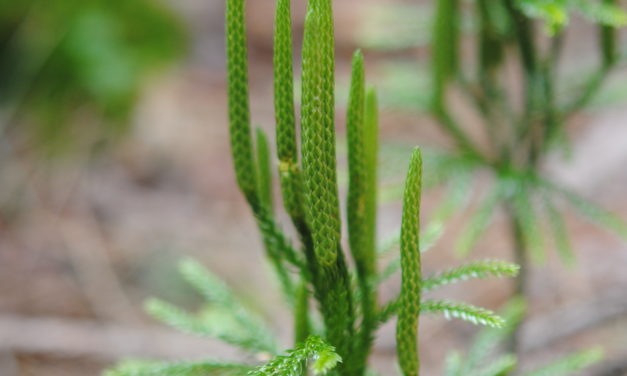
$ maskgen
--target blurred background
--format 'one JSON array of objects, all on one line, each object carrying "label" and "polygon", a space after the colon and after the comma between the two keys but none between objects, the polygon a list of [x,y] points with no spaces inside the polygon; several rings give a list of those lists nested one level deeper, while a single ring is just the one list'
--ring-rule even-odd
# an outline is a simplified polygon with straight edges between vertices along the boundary
[{"label": "blurred background", "polygon": [[[202,302],[176,275],[176,261],[185,255],[193,256],[222,278],[266,317],[288,347],[291,336],[291,323],[265,260],[254,221],[234,182],[227,132],[223,0],[54,0],[0,0],[0,375],[56,376],[95,375],[122,358],[184,359],[213,358],[240,359],[238,351],[220,343],[184,335],[159,325],[142,312],[142,301],[153,295],[193,309]],[[426,111],[429,99],[429,34],[433,9],[430,1],[375,0],[363,1],[336,0],[338,130],[341,185],[345,190],[344,116],[351,54],[359,46],[365,51],[368,80],[377,86],[381,100],[381,202],[380,240],[394,234],[400,223],[399,185],[403,181],[406,162],[413,146],[450,147]],[[615,367],[617,376],[627,356],[627,245],[619,239],[572,216],[566,216],[578,263],[567,267],[551,254],[545,264],[532,267],[530,281],[530,316],[523,334],[523,365],[534,365],[575,349],[601,345],[607,358],[599,367]],[[551,177],[627,219],[627,70],[622,65],[612,75],[594,101],[573,120],[568,136],[573,144],[569,159],[555,154],[543,168]],[[272,77],[272,1],[249,1],[249,23],[251,102],[253,122],[273,134]],[[422,322],[424,375],[440,375],[447,352],[465,349],[477,329],[467,324],[426,317]],[[574,74],[594,64],[595,26],[575,18],[567,39],[563,70]],[[507,299],[512,283],[496,280],[448,287],[442,294],[496,309]],[[468,213],[464,210],[453,217],[443,238],[423,260],[427,272],[460,263],[452,248]],[[471,257],[510,258],[509,234],[503,215],[498,215]],[[388,375],[394,370],[394,326],[386,325],[380,332],[371,364]],[[305,1],[294,3],[296,46],[300,45]],[[425,193],[425,219],[444,193],[436,188]],[[396,293],[399,281],[392,281],[381,294],[386,299]],[[472,183],[480,191],[484,182],[481,176]]]}]

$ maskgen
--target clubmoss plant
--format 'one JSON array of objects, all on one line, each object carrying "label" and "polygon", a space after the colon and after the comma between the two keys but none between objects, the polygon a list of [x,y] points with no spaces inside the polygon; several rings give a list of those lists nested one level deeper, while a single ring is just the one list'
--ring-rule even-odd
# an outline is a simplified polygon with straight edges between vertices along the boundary
[{"label": "clubmoss plant", "polygon": [[[457,243],[459,254],[467,255],[487,228],[499,207],[505,211],[511,232],[513,256],[522,269],[515,283],[515,294],[527,297],[527,273],[531,261],[542,263],[546,257],[546,238],[552,239],[552,243],[565,263],[573,264],[574,255],[564,219],[563,206],[568,206],[581,216],[627,239],[627,225],[615,215],[552,181],[542,170],[544,161],[556,149],[568,150],[567,132],[570,118],[587,105],[599,91],[605,78],[620,61],[622,55],[619,49],[617,29],[627,23],[627,15],[616,1],[506,0],[493,1],[479,0],[464,9],[459,0],[437,0],[432,38],[432,90],[431,111],[441,128],[455,144],[453,151],[439,157],[438,173],[450,176],[472,172],[487,171],[493,178],[493,186],[487,190]],[[566,79],[561,72],[564,40],[572,12],[595,23],[598,31],[597,64],[592,73]],[[454,113],[450,93],[457,89],[465,95],[468,103],[479,116],[483,143],[478,142]],[[459,26],[462,18],[472,18],[475,26],[473,39],[476,52],[474,62],[459,63],[461,41],[465,39]],[[511,82],[512,69],[519,70],[520,83]]]},{"label": "clubmoss plant", "polygon": [[[307,7],[302,56],[302,93],[299,154],[294,109],[290,0],[277,0],[274,56],[277,157],[283,203],[301,240],[297,246],[289,242],[277,223],[272,200],[268,142],[264,133],[258,130],[255,144],[250,124],[244,0],[227,0],[227,53],[230,138],[236,180],[256,219],[266,253],[294,316],[294,345],[284,355],[263,319],[249,309],[218,279],[194,261],[186,260],[181,263],[180,272],[188,283],[207,299],[207,308],[195,315],[157,299],[148,300],[146,309],[156,318],[183,331],[220,340],[237,346],[258,358],[262,354],[274,357],[270,362],[237,364],[217,362],[179,363],[126,362],[108,372],[107,376],[150,375],[305,375],[309,367],[315,375],[328,373],[344,376],[365,376],[375,333],[380,325],[397,315],[397,352],[401,370],[404,376],[419,376],[418,320],[421,313],[435,313],[493,327],[503,326],[503,320],[491,311],[464,303],[424,299],[422,294],[440,286],[470,278],[516,276],[517,265],[494,261],[476,262],[426,277],[421,274],[420,203],[422,183],[422,154],[418,147],[413,151],[405,184],[402,220],[400,265],[402,285],[399,297],[383,304],[378,301],[376,292],[379,283],[395,271],[390,268],[379,274],[376,249],[377,165],[377,102],[374,90],[366,90],[363,53],[354,53],[350,101],[347,111],[349,178],[347,203],[348,249],[346,253],[341,237],[340,203],[337,182],[335,127],[333,14],[331,0],[310,0]],[[322,325],[314,325],[313,311],[318,311]]]}]

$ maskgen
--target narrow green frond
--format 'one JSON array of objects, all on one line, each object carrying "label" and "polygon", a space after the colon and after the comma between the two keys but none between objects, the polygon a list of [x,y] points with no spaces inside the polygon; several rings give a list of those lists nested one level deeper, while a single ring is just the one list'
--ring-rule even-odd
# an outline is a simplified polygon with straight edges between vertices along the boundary
[{"label": "narrow green frond", "polygon": [[562,261],[568,265],[573,265],[575,262],[575,256],[565,224],[562,214],[557,209],[553,203],[552,198],[545,195],[544,200],[545,207],[549,224],[557,251]]},{"label": "narrow green frond", "polygon": [[215,338],[249,351],[254,352],[261,352],[276,353],[276,346],[272,337],[260,336],[259,333],[252,333],[233,325],[227,325],[223,322],[218,322],[215,320],[204,320],[203,318],[194,316],[171,304],[160,300],[152,298],[148,300],[145,305],[146,311],[152,316],[160,321],[181,331],[203,337]]},{"label": "narrow green frond", "polygon": [[425,313],[441,313],[448,319],[455,318],[470,322],[476,325],[482,325],[499,328],[504,326],[505,324],[504,320],[493,312],[479,307],[464,303],[445,301],[428,300],[421,303],[420,310]]},{"label": "narrow green frond", "polygon": [[272,174],[270,152],[270,148],[266,134],[261,128],[257,128],[256,131],[257,161],[257,165],[259,188],[259,196],[262,204],[271,212],[273,205]]},{"label": "narrow green frond", "polygon": [[467,355],[462,375],[469,373],[486,363],[495,353],[506,340],[519,325],[526,312],[526,304],[523,298],[519,297],[511,299],[501,311],[500,314],[506,323],[504,327],[498,328],[488,327],[481,330],[474,340]]},{"label": "narrow green frond", "polygon": [[459,14],[459,0],[438,0],[435,14],[432,47],[432,65],[434,81],[434,106],[437,110],[442,107],[445,101],[444,97],[446,90],[446,86],[456,73],[458,68],[459,28],[460,23]]},{"label": "narrow green frond", "polygon": [[380,284],[386,281],[400,269],[401,265],[401,257],[396,257],[390,261],[388,265],[377,275],[375,280],[375,284]]},{"label": "narrow green frond", "polygon": [[251,134],[248,89],[248,73],[245,18],[245,0],[227,0],[226,7],[226,34],[228,97],[230,139],[233,159],[237,181],[241,190],[253,208],[258,207],[257,185],[253,146]]},{"label": "narrow green frond", "polygon": [[603,356],[603,352],[599,349],[591,349],[593,350],[582,351],[568,356],[558,361],[534,371],[526,373],[521,376],[565,376],[577,372],[602,360]]},{"label": "narrow green frond", "polygon": [[570,19],[569,12],[565,2],[561,0],[519,0],[516,4],[525,15],[532,18],[538,18],[545,22],[547,31],[551,35],[555,34],[563,29],[568,24]]},{"label": "narrow green frond", "polygon": [[191,259],[183,259],[179,265],[179,270],[184,279],[202,295],[212,306],[216,306],[227,311],[231,316],[251,337],[255,337],[260,341],[266,341],[269,348],[276,352],[276,343],[273,333],[266,325],[263,319],[245,307],[231,290],[218,278],[197,262]]},{"label": "narrow green frond", "polygon": [[384,304],[380,309],[378,313],[377,320],[379,324],[383,324],[389,320],[395,315],[396,315],[400,308],[400,299],[394,299]]},{"label": "narrow green frond", "polygon": [[502,196],[501,188],[497,185],[485,196],[479,206],[473,214],[467,225],[457,242],[456,249],[460,256],[467,256],[471,250],[475,245],[478,240],[488,227],[500,200]]},{"label": "narrow green frond", "polygon": [[502,376],[507,375],[514,370],[517,364],[517,357],[511,354],[506,354],[498,358],[482,368],[471,373],[471,376]]},{"label": "narrow green frond", "polygon": [[226,363],[215,361],[187,362],[180,362],[172,363],[152,361],[128,360],[120,363],[116,367],[105,372],[102,376],[209,376],[245,376],[254,367],[247,365]]},{"label": "narrow green frond", "polygon": [[529,194],[529,192],[524,186],[519,188],[512,200],[512,204],[515,215],[520,227],[521,233],[525,242],[526,248],[535,263],[543,263],[546,259],[546,253],[544,247],[544,241],[540,222],[535,209],[533,201]]},{"label": "narrow green frond", "polygon": [[505,49],[504,36],[501,31],[509,25],[501,25],[508,22],[508,18],[504,16],[503,4],[492,2],[488,0],[478,0],[477,6],[479,50],[479,70],[480,80],[484,83],[490,82],[490,77],[499,65],[503,62],[505,54]]},{"label": "narrow green frond", "polygon": [[400,366],[404,376],[415,376],[419,375],[418,336],[418,325],[421,306],[421,262],[419,245],[420,223],[420,209],[422,170],[422,157],[420,149],[416,147],[412,155],[405,184],[401,231],[401,262],[402,276],[396,333],[397,347],[397,354]]},{"label": "narrow green frond", "polygon": [[606,26],[616,28],[627,25],[627,13],[617,2],[604,0],[602,1],[595,2],[583,0],[571,0],[571,5],[590,21]]},{"label": "narrow green frond", "polygon": [[[612,66],[620,56],[620,52],[617,47],[617,35],[618,31],[614,25],[601,25],[599,34],[601,54],[602,58],[603,66],[608,67]],[[602,4],[606,6],[617,7],[617,0],[602,0]],[[625,12],[621,10],[623,18],[625,17]]]},{"label": "narrow green frond", "polygon": [[502,261],[492,260],[481,261],[473,262],[450,269],[439,273],[433,276],[423,279],[422,286],[423,291],[429,291],[441,286],[474,278],[484,279],[490,277],[514,277],[518,274],[520,267],[517,265]]},{"label": "narrow green frond", "polygon": [[615,214],[582,197],[575,193],[543,179],[540,183],[551,193],[555,195],[555,198],[559,198],[566,201],[572,208],[576,210],[578,214],[606,229],[612,231],[627,241],[627,223]]},{"label": "narrow green frond", "polygon": [[248,373],[249,376],[300,376],[304,374],[305,370],[302,366],[306,366],[308,360],[312,360],[310,367],[315,375],[324,375],[333,369],[336,365],[342,361],[341,357],[336,353],[334,347],[327,344],[318,336],[309,336],[305,342],[296,345],[295,349],[287,351],[286,355],[278,356],[266,364],[256,368]]}]

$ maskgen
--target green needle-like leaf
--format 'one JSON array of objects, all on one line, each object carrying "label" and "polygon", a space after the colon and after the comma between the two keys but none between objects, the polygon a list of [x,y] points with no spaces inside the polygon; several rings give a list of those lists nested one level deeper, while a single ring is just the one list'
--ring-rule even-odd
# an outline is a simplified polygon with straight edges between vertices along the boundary
[{"label": "green needle-like leaf", "polygon": [[459,0],[437,0],[436,11],[435,15],[432,47],[433,51],[432,53],[433,57],[432,66],[434,82],[434,107],[438,109],[444,106],[445,98],[446,86],[451,78],[453,78],[457,71],[459,40]]},{"label": "green needle-like leaf", "polygon": [[179,376],[204,376],[208,375],[217,376],[245,376],[252,368],[252,366],[237,364],[224,363],[215,361],[185,362],[170,363],[132,360],[124,361],[114,368],[105,372],[102,376],[162,376],[166,375]]},{"label": "green needle-like leaf", "polygon": [[546,258],[546,254],[544,250],[544,242],[539,219],[535,212],[534,203],[529,196],[529,192],[524,186],[519,188],[512,200],[512,205],[524,240],[526,244],[526,249],[530,254],[533,260],[538,263],[543,263]]},{"label": "green needle-like leaf", "polygon": [[545,197],[544,202],[551,231],[552,231],[555,244],[559,255],[563,262],[569,265],[573,265],[575,261],[575,257],[567,230],[564,221],[562,214],[558,210],[553,203],[551,197]]},{"label": "green needle-like leaf", "polygon": [[627,223],[615,214],[582,197],[575,193],[550,182],[542,179],[540,182],[545,189],[555,198],[564,200],[583,217],[597,224],[602,227],[612,231],[624,239],[627,239]]},{"label": "green needle-like leaf", "polygon": [[568,356],[558,361],[534,371],[526,373],[522,376],[566,376],[585,368],[598,362],[603,358],[603,352],[599,349],[591,349],[593,350],[582,351]]},{"label": "green needle-like leaf", "polygon": [[470,322],[476,325],[482,325],[499,328],[505,325],[504,320],[493,312],[479,307],[464,303],[445,301],[428,300],[423,302],[420,307],[420,310],[425,313],[442,313],[447,319],[456,318]]},{"label": "green needle-like leaf", "polygon": [[487,195],[480,204],[478,208],[473,215],[464,231],[457,242],[456,247],[458,254],[462,256],[467,256],[480,237],[485,231],[490,223],[491,220],[502,196],[500,187],[496,186]]},{"label": "green needle-like leaf", "polygon": [[249,376],[300,376],[304,374],[303,364],[306,364],[307,360],[312,359],[311,368],[315,375],[324,375],[334,368],[342,360],[333,347],[327,344],[319,336],[309,336],[305,342],[296,345],[295,349],[287,351],[287,355],[278,356],[264,365],[256,368],[248,373]]},{"label": "green needle-like leaf", "polygon": [[486,366],[474,371],[469,375],[476,376],[500,376],[507,375],[514,370],[517,364],[517,357],[511,354],[507,354],[498,358]]},{"label": "green needle-like leaf", "polygon": [[517,265],[502,261],[490,260],[474,262],[444,271],[423,280],[422,285],[423,291],[429,291],[441,286],[473,278],[504,277],[515,277],[518,273],[520,268]]},{"label": "green needle-like leaf", "polygon": [[179,330],[202,337],[215,338],[225,342],[255,353],[259,352],[276,353],[276,346],[271,338],[259,336],[236,327],[224,325],[213,320],[203,320],[202,318],[194,316],[175,306],[155,298],[147,300],[145,308],[148,313],[160,321]]},{"label": "green needle-like leaf", "polygon": [[401,261],[402,277],[397,326],[396,330],[397,354],[400,366],[404,376],[415,376],[419,375],[418,336],[418,325],[421,306],[421,262],[419,246],[420,220],[420,206],[422,171],[422,157],[420,149],[416,148],[412,155],[406,180],[405,185],[401,231]]},{"label": "green needle-like leaf", "polygon": [[276,351],[276,342],[271,331],[266,325],[262,318],[245,307],[230,289],[218,278],[197,262],[191,259],[184,259],[179,266],[179,270],[184,279],[193,287],[212,305],[225,310],[244,330],[249,336],[257,338],[258,341],[267,341],[268,347]]}]

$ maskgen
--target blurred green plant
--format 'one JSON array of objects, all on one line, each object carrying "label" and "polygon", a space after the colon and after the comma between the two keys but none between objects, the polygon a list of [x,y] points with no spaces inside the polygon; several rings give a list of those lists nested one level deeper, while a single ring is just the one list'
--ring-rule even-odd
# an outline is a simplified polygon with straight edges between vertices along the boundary
[{"label": "blurred green plant", "polygon": [[[294,348],[282,356],[276,341],[263,319],[250,310],[218,279],[194,261],[182,261],[180,271],[186,281],[206,298],[209,305],[195,315],[161,300],[150,299],[146,308],[156,318],[180,330],[202,336],[216,338],[238,347],[259,358],[273,356],[266,365],[212,362],[163,364],[128,361],[109,371],[107,376],[224,374],[229,375],[305,375],[309,366],[315,374],[365,375],[376,329],[397,315],[397,353],[402,374],[409,376],[419,375],[418,322],[420,313],[433,313],[492,327],[503,326],[503,320],[491,311],[464,303],[423,298],[429,291],[444,285],[472,278],[516,276],[518,266],[498,261],[477,262],[423,278],[421,266],[420,205],[422,182],[422,154],[419,148],[413,149],[405,184],[400,245],[401,290],[397,299],[380,305],[377,298],[378,284],[396,270],[378,271],[376,243],[378,130],[377,100],[374,90],[366,90],[364,60],[361,51],[354,53],[347,119],[348,136],[349,184],[347,198],[348,243],[354,266],[349,261],[341,240],[340,199],[338,194],[335,143],[334,46],[332,0],[311,0],[307,6],[302,56],[301,147],[298,151],[294,97],[290,0],[277,0],[274,53],[276,132],[279,177],[284,206],[300,238],[300,249],[293,246],[279,227],[272,201],[272,180],[267,138],[260,129],[254,143],[250,121],[244,0],[227,0],[226,17],[228,90],[231,148],[237,182],[255,217],[267,255],[294,316]],[[314,325],[315,312],[322,318],[320,325]]]},{"label": "blurred green plant", "polygon": [[[523,266],[518,292],[523,293],[525,272],[529,255],[540,263],[544,258],[544,226],[549,230],[562,258],[569,263],[573,257],[559,201],[569,204],[579,214],[627,239],[627,226],[616,216],[551,181],[541,170],[542,162],[553,149],[567,144],[566,131],[570,117],[585,106],[598,91],[603,79],[618,61],[617,28],[627,23],[627,14],[614,2],[531,0],[505,0],[496,2],[476,1],[473,16],[476,22],[476,61],[474,66],[459,63],[460,31],[447,25],[461,17],[472,16],[463,14],[457,0],[438,0],[433,36],[433,93],[431,109],[442,128],[455,142],[457,148],[447,156],[441,156],[443,175],[449,167],[452,175],[461,169],[471,171],[490,170],[494,179],[494,187],[488,190],[458,243],[459,253],[467,254],[488,226],[497,207],[504,206],[510,220],[515,247],[516,261]],[[578,12],[599,25],[599,67],[579,89],[560,86],[558,71],[564,37],[571,12]],[[481,116],[484,136],[489,142],[488,147],[481,147],[454,117],[448,95],[454,86],[460,88]],[[522,87],[511,85],[504,73],[508,61],[517,61],[523,82]],[[534,17],[545,21],[548,33],[538,33]],[[522,104],[516,101],[521,96]]]},{"label": "blurred green plant", "polygon": [[172,11],[158,1],[146,0],[92,0],[88,1],[68,0],[47,1],[39,0],[23,0],[19,1],[1,0],[0,5],[0,82],[0,128],[3,132],[19,132],[19,139],[26,139],[45,153],[62,151],[71,145],[82,135],[113,136],[123,129],[146,79],[159,68],[181,56],[184,50],[186,37],[182,25]]},{"label": "blurred green plant", "polygon": [[510,336],[523,318],[526,309],[524,301],[519,298],[514,298],[503,310],[502,315],[507,324],[499,330],[488,328],[481,331],[475,338],[468,352],[464,356],[458,352],[452,352],[447,356],[445,376],[562,376],[575,374],[585,368],[597,363],[602,359],[603,355],[601,349],[592,349],[575,352],[553,362],[530,371],[520,372],[517,368],[517,358],[514,354],[504,353],[500,350],[506,346]]},{"label": "blurred green plant", "polygon": [[[516,295],[526,295],[526,283],[529,260],[542,263],[546,257],[546,237],[550,238],[563,261],[573,263],[574,256],[564,218],[564,206],[568,206],[581,216],[627,239],[627,225],[617,216],[552,181],[542,170],[544,160],[554,149],[568,149],[567,127],[572,116],[585,107],[598,93],[606,76],[617,64],[622,54],[619,49],[617,29],[627,24],[627,14],[615,1],[541,0],[507,0],[495,1],[479,0],[473,3],[466,13],[459,0],[437,0],[432,37],[432,95],[429,109],[442,129],[455,143],[452,151],[441,153],[435,158],[438,174],[452,178],[462,171],[474,174],[488,171],[493,178],[493,185],[486,190],[457,244],[459,254],[467,255],[490,224],[497,209],[504,209],[511,229],[515,262],[522,266],[515,288]],[[598,40],[595,46],[598,53],[598,66],[591,75],[563,81],[559,73],[564,40],[572,13],[577,13],[597,24]],[[456,90],[460,91],[479,116],[484,143],[477,142],[452,110],[454,106],[450,94]],[[460,18],[472,18],[475,25],[474,35],[475,63],[460,59],[462,41],[467,42],[458,27]],[[521,83],[513,82],[510,74],[513,64],[520,72]]]}]

